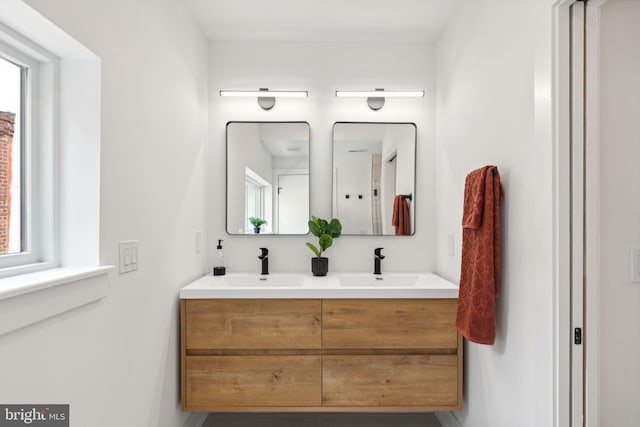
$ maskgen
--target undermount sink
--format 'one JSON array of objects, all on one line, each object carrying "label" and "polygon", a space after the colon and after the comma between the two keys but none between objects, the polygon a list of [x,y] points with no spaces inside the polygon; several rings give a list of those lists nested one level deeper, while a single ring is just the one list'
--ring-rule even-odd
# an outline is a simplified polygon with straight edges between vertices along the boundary
[{"label": "undermount sink", "polygon": [[304,277],[300,275],[290,274],[271,274],[267,275],[245,274],[235,274],[233,275],[225,276],[224,281],[231,287],[238,287],[249,288],[256,287],[263,288],[267,287],[280,288],[291,288],[302,287],[304,282]]},{"label": "undermount sink", "polygon": [[381,275],[367,274],[339,275],[338,278],[339,285],[342,287],[410,287],[417,285],[420,276],[416,274],[396,274],[390,273]]}]

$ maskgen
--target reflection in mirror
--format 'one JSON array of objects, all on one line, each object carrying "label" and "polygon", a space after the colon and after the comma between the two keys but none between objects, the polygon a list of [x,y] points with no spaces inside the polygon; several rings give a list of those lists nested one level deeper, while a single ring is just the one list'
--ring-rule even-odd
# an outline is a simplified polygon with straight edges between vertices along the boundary
[{"label": "reflection in mirror", "polygon": [[228,234],[304,234],[308,233],[309,205],[309,125],[305,122],[228,122],[227,127],[227,230]]},{"label": "reflection in mirror", "polygon": [[343,234],[368,235],[412,235],[415,230],[415,184],[416,128],[414,123],[339,123],[334,123],[333,136],[333,216],[340,219],[343,227]]}]

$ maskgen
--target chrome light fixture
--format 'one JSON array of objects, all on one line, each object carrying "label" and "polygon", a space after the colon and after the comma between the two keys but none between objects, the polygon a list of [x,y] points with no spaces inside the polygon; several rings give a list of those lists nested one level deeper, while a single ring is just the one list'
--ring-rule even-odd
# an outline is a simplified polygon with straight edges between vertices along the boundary
[{"label": "chrome light fixture", "polygon": [[378,88],[373,91],[336,91],[336,97],[366,97],[368,106],[374,111],[382,108],[385,103],[385,98],[396,97],[424,97],[424,91],[386,91],[383,89]]},{"label": "chrome light fixture", "polygon": [[308,91],[272,91],[267,88],[261,88],[257,91],[247,91],[225,90],[220,90],[219,92],[220,96],[227,97],[253,97],[257,98],[258,103],[261,108],[265,110],[270,110],[275,104],[275,97],[308,97]]}]

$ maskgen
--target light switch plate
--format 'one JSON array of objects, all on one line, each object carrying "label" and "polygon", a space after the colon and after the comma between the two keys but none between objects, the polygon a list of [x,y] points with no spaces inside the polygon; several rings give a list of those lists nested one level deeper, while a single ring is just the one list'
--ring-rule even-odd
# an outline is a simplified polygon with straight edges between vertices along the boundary
[{"label": "light switch plate", "polygon": [[138,269],[138,241],[131,240],[129,241],[123,241],[119,242],[119,273],[122,274],[134,271]]},{"label": "light switch plate", "polygon": [[450,256],[454,256],[454,236],[453,234],[449,234],[448,237],[448,255]]},{"label": "light switch plate", "polygon": [[640,248],[631,248],[631,282],[637,283],[640,282]]}]

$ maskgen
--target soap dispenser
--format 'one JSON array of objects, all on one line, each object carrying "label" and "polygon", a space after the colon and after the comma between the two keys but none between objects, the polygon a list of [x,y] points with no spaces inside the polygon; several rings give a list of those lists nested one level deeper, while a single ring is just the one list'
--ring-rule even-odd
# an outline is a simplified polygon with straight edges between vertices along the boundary
[{"label": "soap dispenser", "polygon": [[218,276],[225,275],[226,271],[224,264],[224,255],[222,245],[222,240],[218,240],[218,244],[216,248],[217,249],[214,262],[213,275]]}]

